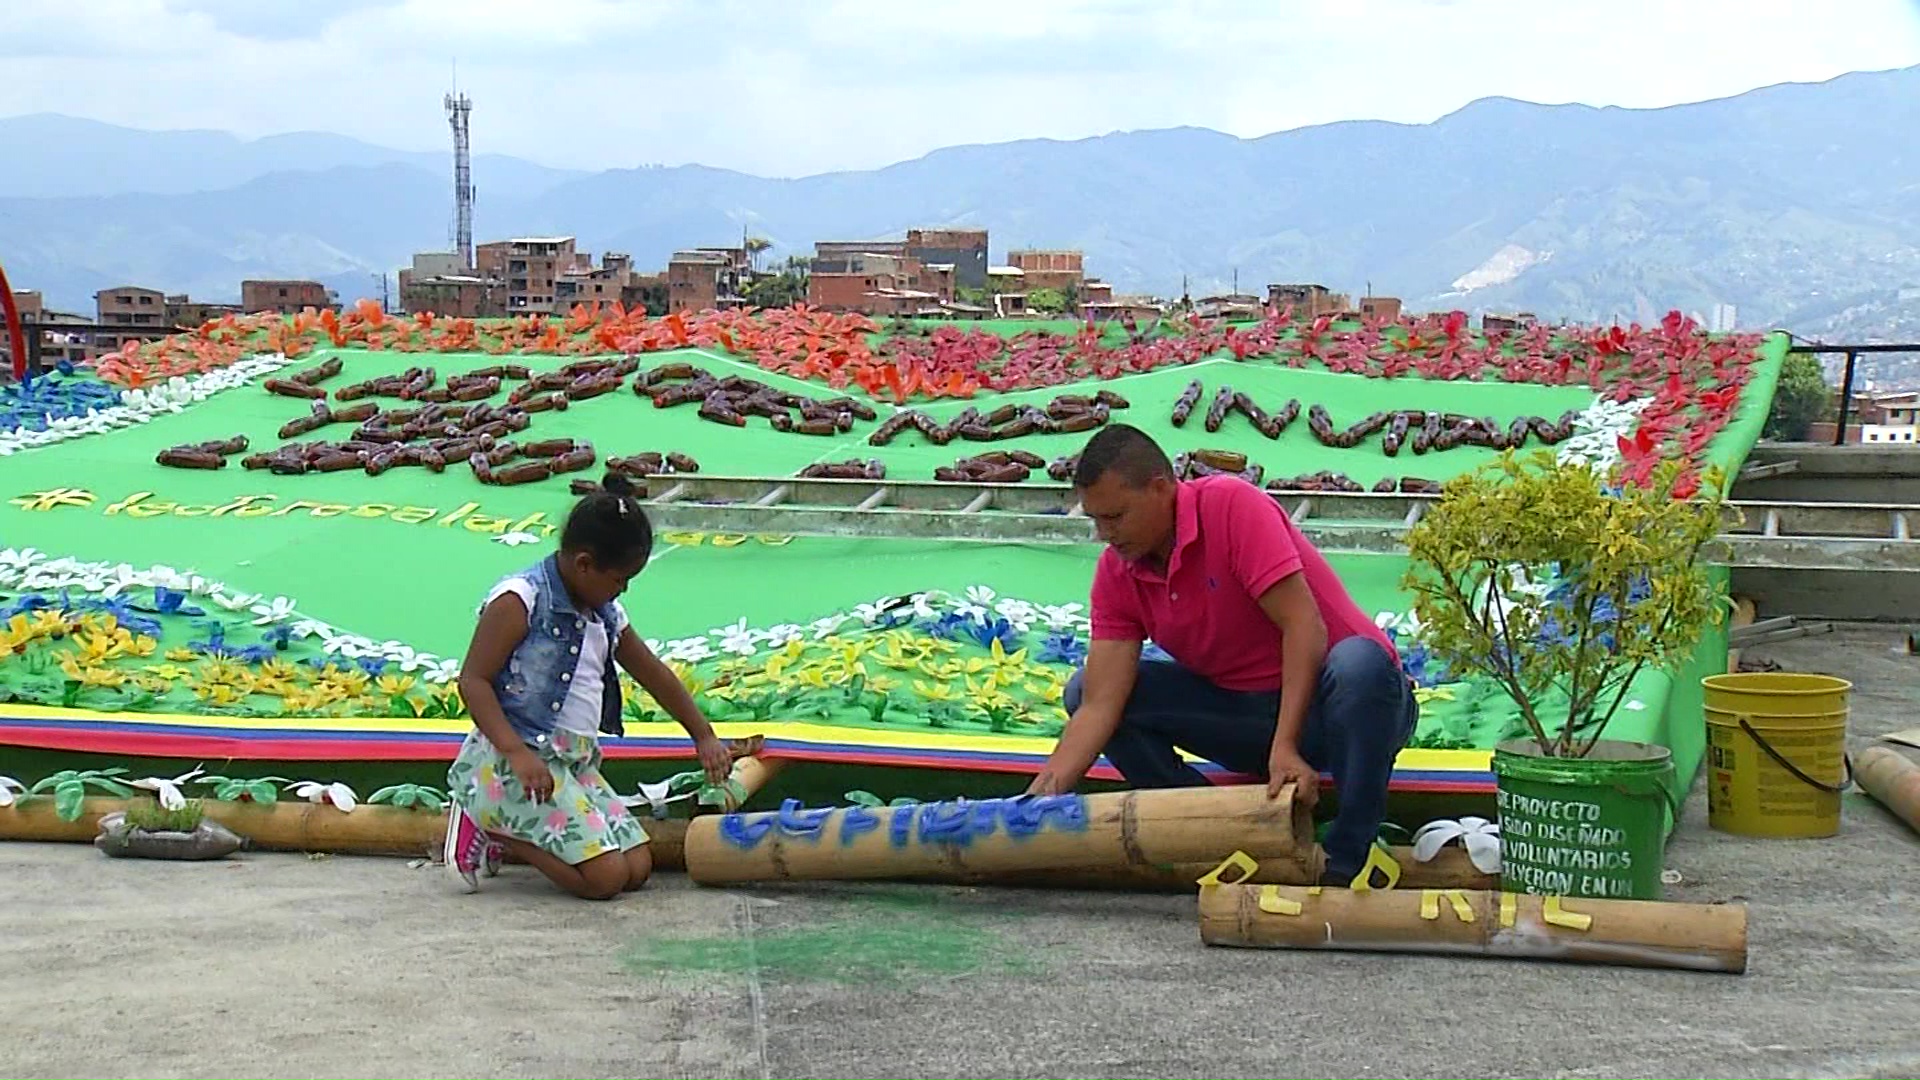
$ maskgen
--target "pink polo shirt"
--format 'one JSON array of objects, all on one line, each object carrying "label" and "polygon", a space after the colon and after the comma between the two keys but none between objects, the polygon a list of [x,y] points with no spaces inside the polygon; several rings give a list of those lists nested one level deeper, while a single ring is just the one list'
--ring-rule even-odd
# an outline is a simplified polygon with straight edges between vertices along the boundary
[{"label": "pink polo shirt", "polygon": [[1185,667],[1226,689],[1269,692],[1282,686],[1281,631],[1258,605],[1258,596],[1297,571],[1303,573],[1326,628],[1328,647],[1356,634],[1371,637],[1398,658],[1390,640],[1356,605],[1330,566],[1271,496],[1238,477],[1217,475],[1178,484],[1174,543],[1164,575],[1158,569],[1126,561],[1110,547],[1101,554],[1091,589],[1091,628],[1093,638],[1137,641],[1150,639]]}]

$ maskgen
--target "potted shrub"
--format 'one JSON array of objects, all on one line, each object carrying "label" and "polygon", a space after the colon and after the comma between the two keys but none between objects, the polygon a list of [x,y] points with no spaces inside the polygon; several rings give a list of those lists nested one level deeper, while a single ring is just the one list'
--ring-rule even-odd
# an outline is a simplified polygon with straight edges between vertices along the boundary
[{"label": "potted shrub", "polygon": [[1405,579],[1430,652],[1456,674],[1477,674],[1497,684],[1518,708],[1528,736],[1499,742],[1492,757],[1499,793],[1503,887],[1511,891],[1657,899],[1669,816],[1675,809],[1671,755],[1664,746],[1602,738],[1641,673],[1676,669],[1727,610],[1702,557],[1724,523],[1724,475],[1711,470],[1692,499],[1673,497],[1684,467],[1680,461],[1665,462],[1644,485],[1624,485],[1582,461],[1559,462],[1551,452],[1522,457],[1509,450],[1495,461],[1453,480],[1407,536],[1411,566]]}]

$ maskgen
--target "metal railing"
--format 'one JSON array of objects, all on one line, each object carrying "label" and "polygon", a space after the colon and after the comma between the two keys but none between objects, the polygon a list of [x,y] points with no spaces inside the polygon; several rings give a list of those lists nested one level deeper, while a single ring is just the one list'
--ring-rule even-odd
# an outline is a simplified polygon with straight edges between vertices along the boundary
[{"label": "metal railing", "polygon": [[1840,400],[1832,445],[1844,445],[1853,403],[1855,381],[1859,356],[1866,355],[1896,353],[1920,353],[1920,343],[1866,344],[1828,344],[1816,342],[1790,345],[1789,353],[1819,356],[1839,355],[1845,357],[1840,387]]}]

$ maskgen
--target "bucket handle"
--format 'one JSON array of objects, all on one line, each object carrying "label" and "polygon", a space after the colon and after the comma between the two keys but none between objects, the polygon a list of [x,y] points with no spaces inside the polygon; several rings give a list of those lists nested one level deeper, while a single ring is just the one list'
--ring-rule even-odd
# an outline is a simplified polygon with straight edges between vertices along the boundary
[{"label": "bucket handle", "polygon": [[1843,763],[1845,777],[1839,786],[1829,785],[1809,776],[1773,748],[1751,725],[1748,716],[1737,717],[1740,728],[1747,733],[1757,746],[1775,762],[1801,781],[1821,791],[1831,794],[1839,794],[1851,787],[1853,782],[1853,770],[1850,757],[1843,749]]}]

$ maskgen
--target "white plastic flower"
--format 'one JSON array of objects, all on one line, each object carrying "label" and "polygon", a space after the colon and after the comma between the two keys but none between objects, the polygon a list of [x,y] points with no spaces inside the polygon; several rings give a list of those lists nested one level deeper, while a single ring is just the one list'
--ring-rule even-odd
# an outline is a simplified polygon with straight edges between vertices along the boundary
[{"label": "white plastic flower", "polygon": [[1062,605],[1038,605],[1036,609],[1039,615],[1050,629],[1059,630],[1073,629],[1086,622],[1087,618],[1083,613],[1083,605],[1078,603],[1070,603]]},{"label": "white plastic flower", "polygon": [[770,648],[778,648],[802,637],[805,632],[805,628],[797,624],[777,624],[764,632],[764,641]]},{"label": "white plastic flower", "polygon": [[431,684],[442,685],[458,680],[461,668],[461,661],[453,659],[436,659],[422,668],[422,677]]},{"label": "white plastic flower", "polygon": [[543,538],[537,534],[524,531],[517,531],[503,534],[494,538],[494,542],[511,547],[539,543]]},{"label": "white plastic flower", "polygon": [[15,778],[8,776],[0,776],[0,808],[10,807],[15,803],[17,794],[24,795],[28,788]]},{"label": "white plastic flower", "polygon": [[744,656],[753,655],[764,636],[763,632],[748,628],[746,617],[742,617],[733,624],[710,631],[710,635],[721,638],[720,647],[722,651]]},{"label": "white plastic flower", "polygon": [[203,768],[198,766],[194,769],[172,778],[150,777],[129,781],[130,786],[155,792],[161,806],[168,810],[178,810],[185,806],[186,800],[180,787],[202,774]]},{"label": "white plastic flower", "polygon": [[664,651],[656,652],[663,660],[674,660],[686,663],[696,663],[711,658],[716,655],[706,636],[677,639],[667,642]]},{"label": "white plastic flower", "polygon": [[304,639],[315,636],[324,637],[334,636],[334,628],[322,621],[310,619],[302,619],[294,623],[290,629],[291,636],[297,639]]},{"label": "white plastic flower", "polygon": [[[253,624],[263,626],[275,624],[289,620],[296,614],[294,601],[286,597],[281,596],[266,600],[251,605],[249,609],[254,616]],[[225,606],[226,602],[224,598],[217,596],[215,601]]]},{"label": "white plastic flower", "polygon": [[325,784],[315,781],[300,781],[290,787],[293,794],[316,804],[325,803],[332,805],[343,812],[351,812],[359,802],[357,794],[348,784],[340,782]]},{"label": "white plastic flower", "polygon": [[251,609],[253,605],[262,601],[263,597],[259,594],[239,593],[229,593],[223,590],[211,592],[208,598],[221,607],[230,611],[242,611]]},{"label": "white plastic flower", "polygon": [[813,638],[817,641],[833,635],[851,616],[836,614],[816,620],[809,624],[809,628],[813,631]]},{"label": "white plastic flower", "polygon": [[850,615],[861,620],[864,625],[870,626],[880,621],[888,612],[888,597],[874,602],[856,605],[852,610]]},{"label": "white plastic flower", "polygon": [[1457,820],[1435,820],[1424,825],[1413,835],[1413,855],[1416,861],[1429,862],[1449,843],[1457,839],[1461,842],[1475,868],[1486,874],[1498,874],[1501,869],[1499,824],[1476,816],[1465,816]]}]

